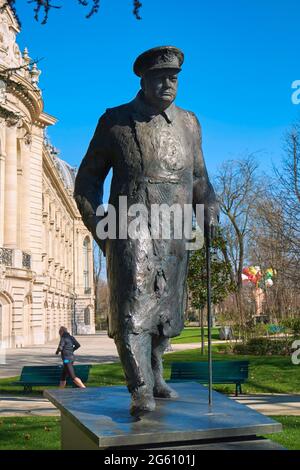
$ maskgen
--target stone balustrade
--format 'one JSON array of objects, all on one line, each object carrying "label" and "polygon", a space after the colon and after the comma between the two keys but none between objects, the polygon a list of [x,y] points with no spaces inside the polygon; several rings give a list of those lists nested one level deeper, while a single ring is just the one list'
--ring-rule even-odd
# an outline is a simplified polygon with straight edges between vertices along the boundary
[{"label": "stone balustrade", "polygon": [[0,264],[4,265],[5,266],[12,266],[13,262],[13,251],[12,249],[0,247]]},{"label": "stone balustrade", "polygon": [[16,268],[31,269],[31,255],[18,249],[15,249],[0,247],[0,264],[6,266]]}]

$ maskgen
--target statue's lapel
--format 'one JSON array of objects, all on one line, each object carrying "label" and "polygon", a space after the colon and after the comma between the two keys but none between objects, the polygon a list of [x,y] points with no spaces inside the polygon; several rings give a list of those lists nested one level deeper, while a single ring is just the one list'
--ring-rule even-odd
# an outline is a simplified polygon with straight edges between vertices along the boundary
[{"label": "statue's lapel", "polygon": [[143,166],[144,166],[144,162],[149,152],[150,142],[151,138],[150,133],[149,123],[146,118],[137,111],[133,111],[131,114],[131,127],[133,136],[137,147],[141,157]]}]

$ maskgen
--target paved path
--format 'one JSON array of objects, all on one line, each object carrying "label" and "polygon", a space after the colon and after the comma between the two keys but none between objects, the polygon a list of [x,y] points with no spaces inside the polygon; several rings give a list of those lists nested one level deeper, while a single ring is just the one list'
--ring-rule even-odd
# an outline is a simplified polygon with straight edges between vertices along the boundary
[{"label": "paved path", "polygon": [[[238,397],[230,396],[230,398],[248,406],[253,409],[266,415],[285,415],[300,416],[300,395],[288,395],[280,394],[272,395],[266,394],[262,395],[251,395]],[[0,396],[0,418],[6,416],[59,416],[60,414],[58,410],[47,400],[43,398],[25,397]]]},{"label": "paved path", "polygon": [[55,406],[46,399],[42,398],[15,396],[10,396],[0,395],[0,417],[29,416],[60,416],[60,413]]},{"label": "paved path", "polygon": [[[19,376],[23,366],[28,365],[53,365],[61,363],[60,356],[56,356],[55,353],[57,346],[59,340],[55,340],[43,345],[30,347],[26,347],[18,349],[10,349],[6,350],[5,357],[2,350],[2,357],[0,363],[0,378]],[[94,335],[76,336],[81,345],[80,349],[76,352],[76,363],[81,363],[94,364],[115,362],[119,361],[118,355],[114,341],[108,337],[106,332],[102,332]],[[201,346],[197,343],[190,343],[188,344],[176,344],[171,346],[170,352],[199,348]]]},{"label": "paved path", "polygon": [[[60,356],[56,356],[55,352],[58,344],[58,340],[54,340],[44,345],[15,349],[10,349],[6,350],[5,360],[5,364],[0,364],[0,378],[18,376],[23,366],[28,365],[53,365],[61,363]],[[88,363],[90,364],[114,362],[118,360],[118,354],[113,340],[107,337],[107,334],[104,332],[99,334],[86,336],[76,336],[82,347],[76,353],[76,363]]]},{"label": "paved path", "polygon": [[230,397],[235,400],[254,409],[259,412],[266,415],[287,415],[300,416],[300,394],[296,395],[278,394],[261,394],[259,395],[247,395],[236,397]]}]

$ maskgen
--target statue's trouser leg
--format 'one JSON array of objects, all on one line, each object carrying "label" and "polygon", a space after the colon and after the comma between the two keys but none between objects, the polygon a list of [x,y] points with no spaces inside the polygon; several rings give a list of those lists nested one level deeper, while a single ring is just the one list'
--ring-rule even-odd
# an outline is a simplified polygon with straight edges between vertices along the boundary
[{"label": "statue's trouser leg", "polygon": [[128,389],[132,396],[131,413],[136,414],[140,411],[152,411],[155,407],[155,403],[153,397],[153,387],[154,383],[152,367],[151,366],[151,358],[152,338],[149,333],[141,333],[139,334],[128,334],[123,337],[115,338],[115,341],[123,368],[127,384]]},{"label": "statue's trouser leg", "polygon": [[164,398],[176,398],[178,395],[172,388],[168,386],[163,378],[163,371],[162,356],[168,346],[169,337],[161,336],[156,335],[152,337],[152,353],[151,357],[153,374],[154,380],[154,396]]}]

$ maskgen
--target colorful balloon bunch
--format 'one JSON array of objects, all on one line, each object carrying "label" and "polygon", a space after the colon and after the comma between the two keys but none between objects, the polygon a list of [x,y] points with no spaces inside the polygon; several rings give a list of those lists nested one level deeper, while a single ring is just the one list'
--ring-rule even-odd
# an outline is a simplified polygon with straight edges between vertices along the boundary
[{"label": "colorful balloon bunch", "polygon": [[246,284],[248,284],[250,282],[257,286],[258,286],[259,280],[260,282],[262,276],[261,271],[259,266],[249,266],[251,267],[247,267],[243,268],[242,275],[242,281]]},{"label": "colorful balloon bunch", "polygon": [[250,283],[255,284],[256,288],[260,288],[271,287],[273,284],[273,278],[276,274],[276,271],[269,267],[263,274],[259,266],[252,266],[243,268],[242,275],[242,280],[245,285]]},{"label": "colorful balloon bunch", "polygon": [[276,274],[276,271],[271,268],[270,268],[266,270],[264,279],[265,285],[266,287],[270,287],[272,286],[274,282],[273,283],[273,278]]}]

